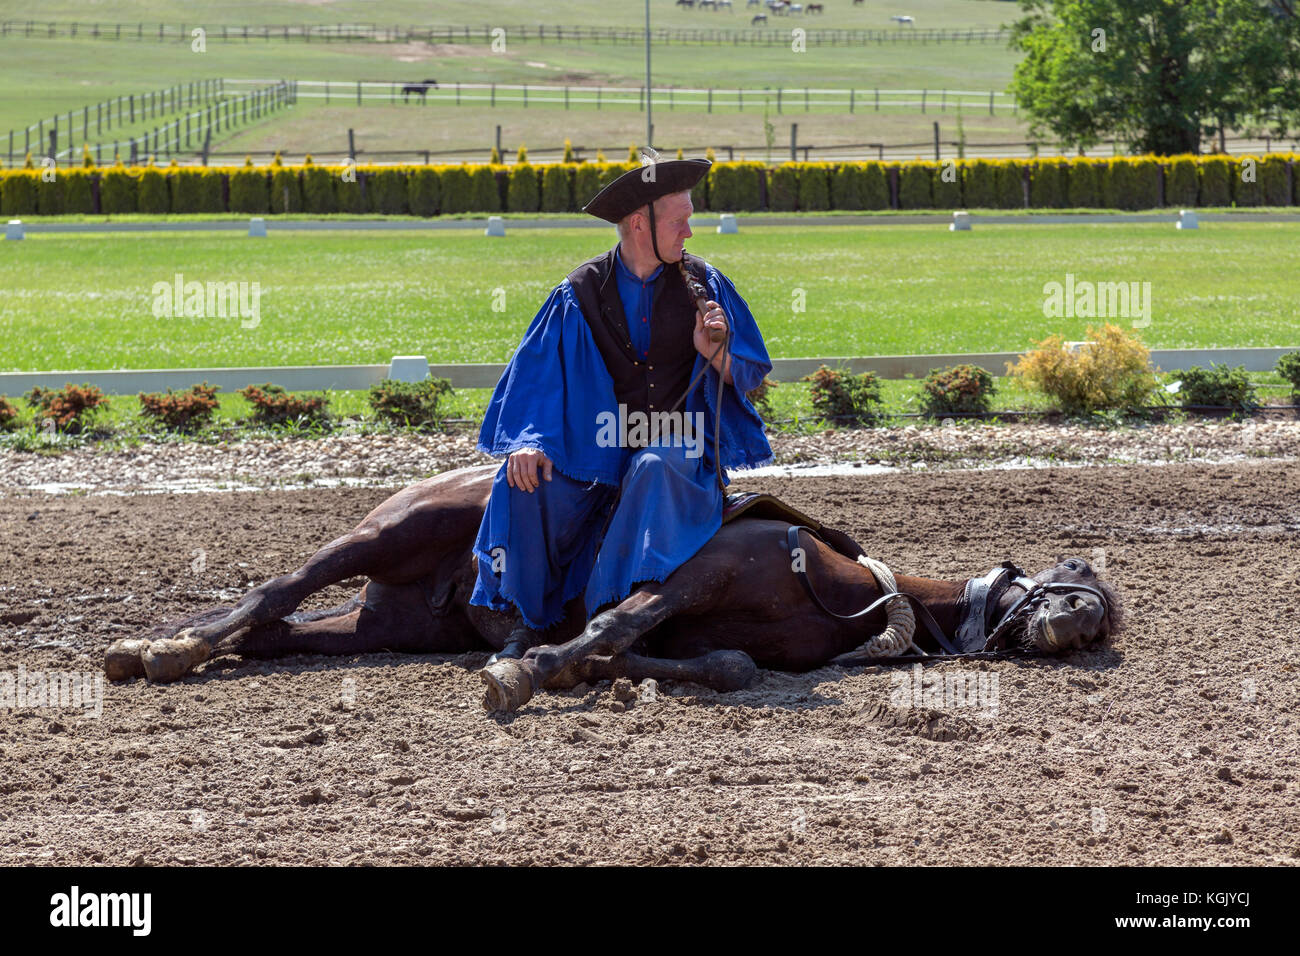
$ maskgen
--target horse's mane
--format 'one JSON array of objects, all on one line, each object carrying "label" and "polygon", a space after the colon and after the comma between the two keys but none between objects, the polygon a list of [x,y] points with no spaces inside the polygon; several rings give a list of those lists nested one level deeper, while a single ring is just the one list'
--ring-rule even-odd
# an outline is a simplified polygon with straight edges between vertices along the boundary
[{"label": "horse's mane", "polygon": [[1107,638],[1113,638],[1123,632],[1127,625],[1127,612],[1117,588],[1109,582],[1098,579],[1094,584],[1105,596],[1108,609],[1107,620]]}]

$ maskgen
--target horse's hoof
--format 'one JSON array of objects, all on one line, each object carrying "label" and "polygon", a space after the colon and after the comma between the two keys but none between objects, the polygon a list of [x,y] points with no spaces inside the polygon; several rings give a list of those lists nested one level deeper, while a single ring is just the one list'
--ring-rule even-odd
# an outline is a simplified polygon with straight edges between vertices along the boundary
[{"label": "horse's hoof", "polygon": [[757,673],[757,668],[751,657],[746,652],[735,650],[714,651],[704,657],[709,686],[719,691],[726,692],[743,689],[749,685]]},{"label": "horse's hoof", "polygon": [[210,653],[210,646],[199,638],[191,636],[187,628],[173,638],[153,641],[143,650],[141,657],[145,674],[151,682],[158,683],[174,682],[185,676],[197,664],[207,659]]},{"label": "horse's hoof", "polygon": [[478,672],[486,686],[483,702],[484,709],[490,713],[515,711],[533,696],[535,683],[531,669],[518,660],[503,659],[490,664]]},{"label": "horse's hoof", "polygon": [[121,681],[144,676],[145,670],[141,655],[150,642],[144,639],[121,639],[110,645],[105,654],[105,674],[109,681]]}]

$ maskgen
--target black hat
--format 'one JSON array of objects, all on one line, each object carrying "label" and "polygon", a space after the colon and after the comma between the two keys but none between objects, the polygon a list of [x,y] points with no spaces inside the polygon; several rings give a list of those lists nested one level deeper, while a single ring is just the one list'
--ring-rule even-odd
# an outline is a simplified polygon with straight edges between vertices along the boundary
[{"label": "black hat", "polygon": [[628,171],[603,189],[583,207],[583,212],[616,224],[629,214],[663,196],[692,189],[709,170],[712,162],[701,159],[692,159],[646,162],[648,151],[643,150],[643,165],[639,168]]}]

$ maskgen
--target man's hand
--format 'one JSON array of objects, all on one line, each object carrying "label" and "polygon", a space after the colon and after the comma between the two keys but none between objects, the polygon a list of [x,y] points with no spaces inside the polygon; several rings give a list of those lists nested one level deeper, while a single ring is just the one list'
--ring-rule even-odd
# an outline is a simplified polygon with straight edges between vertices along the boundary
[{"label": "man's hand", "polygon": [[725,335],[729,323],[726,314],[717,301],[710,300],[705,303],[706,312],[701,313],[697,308],[697,317],[693,340],[696,348],[706,359],[711,359],[714,367],[729,385],[733,382],[730,376],[730,354],[724,355],[719,342],[713,342],[710,337],[710,330],[722,330]]},{"label": "man's hand", "polygon": [[532,493],[539,485],[538,468],[540,464],[542,475],[547,482],[552,481],[553,462],[539,449],[523,449],[511,454],[507,461],[507,481],[509,486]]}]

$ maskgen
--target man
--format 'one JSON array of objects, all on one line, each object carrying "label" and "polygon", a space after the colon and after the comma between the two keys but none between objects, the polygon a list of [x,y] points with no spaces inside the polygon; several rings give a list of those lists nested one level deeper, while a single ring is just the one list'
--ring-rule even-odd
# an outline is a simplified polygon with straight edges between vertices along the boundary
[{"label": "man", "polygon": [[[712,164],[703,160],[674,160],[631,170],[601,191],[583,210],[618,226],[616,248],[582,264],[555,288],[530,326],[496,388],[480,431],[479,450],[508,458],[498,472],[475,546],[479,572],[470,603],[518,615],[503,656],[517,657],[545,639],[540,632],[579,612],[588,617],[603,605],[625,599],[638,583],[663,580],[694,554],[720,527],[725,469],[758,465],[772,457],[761,420],[746,396],[772,368],[753,315],[728,279],[702,260],[684,253],[692,207],[690,191]],[[702,313],[687,286],[683,266],[709,293]],[[627,424],[678,421],[671,434]],[[722,390],[717,462],[712,451],[721,382]],[[585,607],[569,604],[585,593]]]}]

